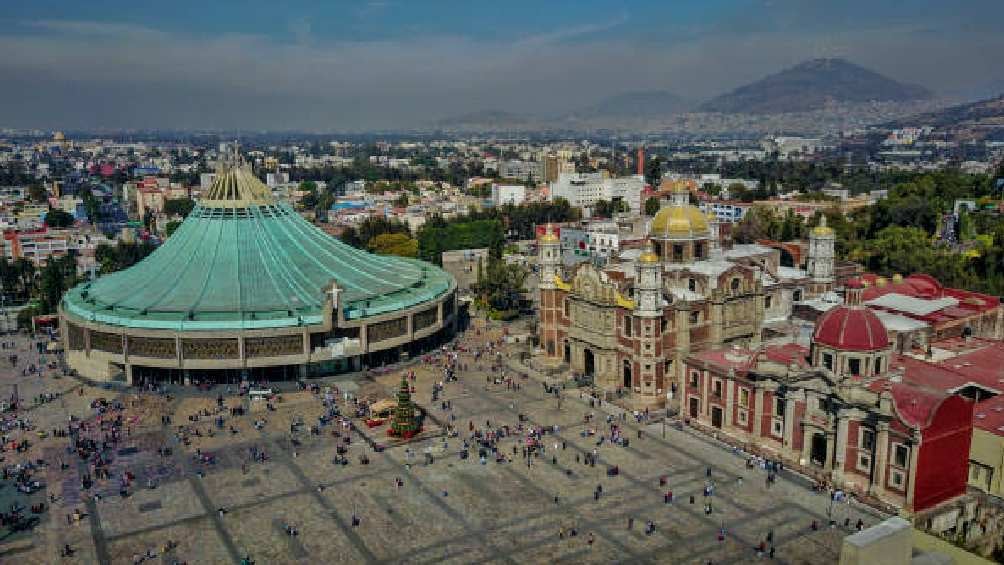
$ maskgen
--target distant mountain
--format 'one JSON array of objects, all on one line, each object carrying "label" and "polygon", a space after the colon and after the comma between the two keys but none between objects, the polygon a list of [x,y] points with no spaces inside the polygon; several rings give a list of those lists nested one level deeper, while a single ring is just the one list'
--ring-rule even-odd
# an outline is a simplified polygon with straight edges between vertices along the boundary
[{"label": "distant mountain", "polygon": [[693,106],[692,102],[668,91],[660,90],[627,92],[608,97],[591,106],[579,110],[571,115],[577,118],[612,117],[632,117],[645,118],[674,115],[690,110]]},{"label": "distant mountain", "polygon": [[885,124],[889,127],[922,126],[930,126],[949,132],[958,138],[973,139],[1004,139],[1004,94],[996,97],[905,117]]},{"label": "distant mountain", "polygon": [[827,58],[810,60],[719,96],[702,104],[699,110],[707,112],[750,114],[774,114],[812,111],[821,109],[832,103],[898,102],[930,99],[932,93],[923,87],[901,83],[870,70],[838,58]]},{"label": "distant mountain", "polygon": [[480,128],[489,129],[505,128],[530,124],[534,122],[531,117],[500,110],[482,110],[461,115],[444,118],[436,121],[435,125],[443,128],[476,129]]}]

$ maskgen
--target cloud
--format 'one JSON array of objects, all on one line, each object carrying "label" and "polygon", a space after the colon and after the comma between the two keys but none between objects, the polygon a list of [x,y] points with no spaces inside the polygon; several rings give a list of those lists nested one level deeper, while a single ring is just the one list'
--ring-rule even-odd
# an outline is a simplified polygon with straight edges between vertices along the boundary
[{"label": "cloud", "polygon": [[170,37],[168,34],[148,27],[132,24],[90,21],[56,20],[34,20],[21,23],[27,27],[42,31],[86,37],[98,37],[120,39],[165,39]]},{"label": "cloud", "polygon": [[329,40],[312,34],[311,20],[292,20],[287,25],[293,40],[284,42],[265,36],[228,33],[209,35],[171,33],[136,25],[103,22],[41,20],[21,23],[22,32],[0,34],[0,53],[17,54],[0,59],[6,88],[0,89],[0,127],[117,128],[153,127],[336,130],[363,128],[408,128],[444,117],[490,108],[541,115],[558,114],[591,104],[608,95],[637,90],[666,89],[694,99],[711,96],[813,56],[838,54],[901,80],[921,83],[937,91],[1000,80],[1002,72],[995,55],[1004,49],[1004,37],[988,31],[920,33],[929,26],[907,25],[821,32],[705,30],[684,38],[670,37],[661,43],[624,28],[630,17],[623,14],[608,21],[571,26],[520,38],[486,39],[460,36],[417,34],[376,41]]},{"label": "cloud", "polygon": [[306,17],[299,17],[289,22],[287,26],[290,32],[293,36],[297,44],[306,44],[312,42],[312,24],[310,19]]},{"label": "cloud", "polygon": [[538,47],[562,42],[586,36],[604,32],[628,22],[629,18],[626,14],[622,14],[607,22],[584,24],[560,28],[549,32],[528,36],[517,41],[513,46],[517,47]]}]

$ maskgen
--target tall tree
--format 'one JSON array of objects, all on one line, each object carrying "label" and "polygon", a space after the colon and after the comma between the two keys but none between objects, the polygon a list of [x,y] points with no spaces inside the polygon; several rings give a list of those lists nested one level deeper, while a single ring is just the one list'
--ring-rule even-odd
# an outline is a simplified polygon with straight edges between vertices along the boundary
[{"label": "tall tree", "polygon": [[649,216],[653,216],[658,213],[661,207],[660,202],[658,198],[653,196],[648,198],[645,202],[644,208],[645,214]]}]

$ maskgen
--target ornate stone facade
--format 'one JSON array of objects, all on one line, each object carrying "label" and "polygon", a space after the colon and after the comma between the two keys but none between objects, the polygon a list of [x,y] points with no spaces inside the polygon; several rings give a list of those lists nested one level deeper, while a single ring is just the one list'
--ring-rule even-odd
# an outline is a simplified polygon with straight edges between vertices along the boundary
[{"label": "ornate stone facade", "polygon": [[780,270],[777,250],[758,246],[738,246],[723,251],[714,238],[718,225],[680,197],[653,218],[650,244],[639,254],[626,254],[602,269],[585,262],[568,271],[561,263],[560,242],[550,226],[539,242],[538,257],[541,271],[539,339],[545,364],[566,365],[575,373],[593,377],[595,384],[606,391],[629,392],[643,403],[660,404],[674,400],[684,380],[683,361],[689,353],[731,342],[756,346],[766,325],[792,313],[792,296],[801,294],[809,278],[795,269]]}]

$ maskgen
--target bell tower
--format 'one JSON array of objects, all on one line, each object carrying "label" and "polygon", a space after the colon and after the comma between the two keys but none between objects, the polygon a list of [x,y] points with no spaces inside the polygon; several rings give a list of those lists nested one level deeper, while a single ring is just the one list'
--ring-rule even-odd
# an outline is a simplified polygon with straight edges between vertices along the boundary
[{"label": "bell tower", "polygon": [[635,288],[637,301],[635,316],[661,316],[661,310],[662,266],[650,242],[646,242],[645,247],[638,261],[638,280]]},{"label": "bell tower", "polygon": [[834,251],[835,237],[834,230],[826,225],[826,218],[824,214],[821,218],[820,224],[811,230],[810,234],[807,267],[808,274],[811,279],[812,292],[817,295],[831,290],[834,276]]},{"label": "bell tower", "polygon": [[564,346],[559,335],[560,321],[566,292],[558,285],[561,281],[561,263],[560,240],[554,231],[553,225],[547,224],[545,232],[538,241],[538,260],[540,276],[538,287],[538,310],[539,314],[538,333],[539,343],[545,354],[545,360],[551,364],[559,364],[563,358]]},{"label": "bell tower", "polygon": [[544,235],[539,239],[538,246],[538,258],[540,270],[540,281],[539,286],[541,290],[557,288],[555,282],[555,278],[560,275],[561,258],[560,247],[560,241],[558,237],[554,232],[553,224],[547,224]]}]

